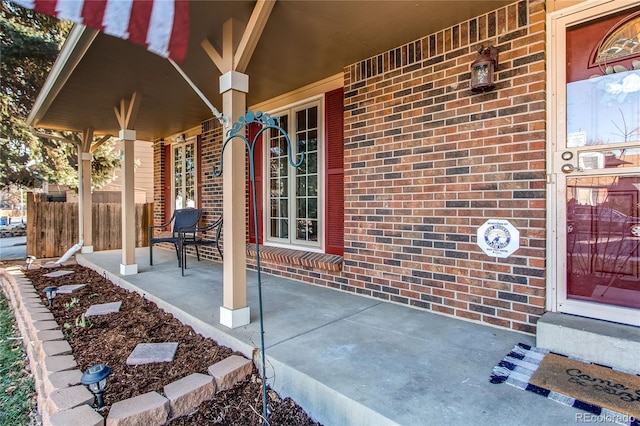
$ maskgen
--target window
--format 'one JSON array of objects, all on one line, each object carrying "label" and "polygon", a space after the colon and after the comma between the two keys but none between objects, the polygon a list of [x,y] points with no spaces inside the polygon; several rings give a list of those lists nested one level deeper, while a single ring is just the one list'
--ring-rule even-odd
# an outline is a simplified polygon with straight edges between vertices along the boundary
[{"label": "window", "polygon": [[267,196],[266,240],[272,243],[308,247],[322,247],[321,201],[321,178],[319,171],[323,169],[321,154],[323,148],[321,106],[319,101],[306,104],[272,114],[280,118],[280,126],[288,133],[291,143],[292,161],[296,163],[299,153],[304,152],[305,158],[301,166],[295,168],[290,164],[287,141],[283,134],[271,128],[266,137],[266,166],[268,171]]},{"label": "window", "polygon": [[622,58],[630,56],[636,56],[640,55],[640,11],[633,13],[630,17],[625,18],[622,24],[615,27],[605,39],[598,49],[595,61],[599,64],[610,62]]},{"label": "window", "polygon": [[179,209],[189,207],[196,207],[197,203],[196,178],[197,169],[196,152],[196,138],[192,138],[182,143],[175,143],[171,145],[172,157],[173,184],[172,187],[172,203],[175,209]]}]

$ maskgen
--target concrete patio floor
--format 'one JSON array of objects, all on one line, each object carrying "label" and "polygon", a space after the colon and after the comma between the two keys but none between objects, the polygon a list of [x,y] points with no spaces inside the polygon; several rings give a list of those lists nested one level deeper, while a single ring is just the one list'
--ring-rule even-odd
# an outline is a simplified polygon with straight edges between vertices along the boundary
[{"label": "concrete patio floor", "polygon": [[[505,384],[490,384],[489,379],[493,367],[519,342],[535,345],[535,337],[413,309],[379,300],[281,278],[263,273],[262,279],[265,339],[268,382],[283,397],[290,396],[316,420],[327,426],[400,424],[405,425],[573,425],[584,412]],[[222,303],[222,267],[220,263],[190,259],[183,278],[177,265],[175,252],[156,248],[154,252],[154,266],[149,265],[148,247],[136,249],[139,274],[124,276],[119,274],[121,250],[76,255],[78,263],[92,268],[122,287],[139,292],[202,334],[243,353],[250,358],[260,342],[257,272],[247,270],[247,300],[251,310],[251,325],[230,330],[219,323],[219,308]]]}]

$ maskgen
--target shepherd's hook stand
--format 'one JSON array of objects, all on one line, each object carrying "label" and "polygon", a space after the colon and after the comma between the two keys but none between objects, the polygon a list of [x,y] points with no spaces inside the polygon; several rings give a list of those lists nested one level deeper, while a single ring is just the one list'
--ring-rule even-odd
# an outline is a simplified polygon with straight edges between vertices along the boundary
[{"label": "shepherd's hook stand", "polygon": [[[242,140],[244,142],[248,152],[250,182],[253,205],[255,240],[257,276],[259,303],[259,311],[261,342],[261,349],[263,401],[263,424],[268,425],[266,361],[264,335],[261,271],[259,242],[260,238],[258,222],[255,177],[254,152],[256,143],[262,134],[268,130],[273,130],[282,134],[286,140],[288,152],[288,159],[291,166],[298,168],[304,160],[304,152],[299,153],[300,157],[298,162],[294,163],[293,158],[291,141],[286,131],[279,126],[279,117],[272,117],[267,113],[248,111],[244,116],[239,118],[229,131],[223,143],[220,155],[220,170],[216,171],[215,166],[213,166],[213,176],[220,177],[223,172],[223,155],[227,144],[235,138]],[[252,123],[260,124],[261,128],[256,132],[251,141],[246,137],[243,130]]]}]

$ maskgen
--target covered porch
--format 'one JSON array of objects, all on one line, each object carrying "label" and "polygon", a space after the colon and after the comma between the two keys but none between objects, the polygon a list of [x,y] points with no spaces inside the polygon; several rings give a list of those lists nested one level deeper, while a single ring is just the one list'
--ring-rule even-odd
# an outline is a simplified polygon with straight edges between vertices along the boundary
[{"label": "covered porch", "polygon": [[[584,412],[504,384],[490,384],[489,379],[493,367],[519,342],[535,345],[535,337],[426,312],[374,299],[262,273],[262,283],[268,383],[282,396],[290,396],[316,420],[326,425],[447,424],[507,425],[512,424],[559,425],[576,423],[576,414]],[[153,267],[149,265],[148,248],[137,248],[135,254],[140,273],[126,276],[120,274],[121,250],[77,254],[77,263],[94,269],[122,287],[138,292],[200,333],[257,360],[260,339],[257,273],[247,269],[247,301],[251,314],[251,324],[233,329],[221,325],[219,315],[223,297],[223,268],[221,263],[191,259],[183,278],[173,250],[155,250]]]}]

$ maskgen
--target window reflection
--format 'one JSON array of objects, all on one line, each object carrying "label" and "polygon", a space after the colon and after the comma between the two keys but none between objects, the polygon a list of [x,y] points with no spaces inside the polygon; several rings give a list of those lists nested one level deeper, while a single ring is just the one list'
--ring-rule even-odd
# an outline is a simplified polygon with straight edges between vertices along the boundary
[{"label": "window reflection", "polygon": [[640,70],[634,70],[596,77],[586,80],[578,81],[567,84],[567,147],[577,147],[636,142],[640,139]]},{"label": "window reflection", "polygon": [[566,230],[567,254],[567,298],[636,308],[640,308],[640,176],[605,176],[567,179]]}]

